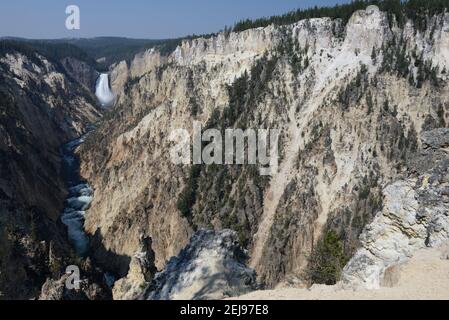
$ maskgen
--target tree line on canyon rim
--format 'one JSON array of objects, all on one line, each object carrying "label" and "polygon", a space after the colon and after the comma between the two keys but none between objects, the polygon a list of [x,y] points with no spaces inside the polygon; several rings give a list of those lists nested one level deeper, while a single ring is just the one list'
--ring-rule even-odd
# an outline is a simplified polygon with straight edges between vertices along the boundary
[{"label": "tree line on canyon rim", "polygon": [[407,19],[411,19],[418,30],[425,30],[427,21],[426,16],[438,14],[444,12],[449,6],[449,0],[410,0],[406,1],[396,0],[357,0],[347,4],[341,5],[337,5],[333,7],[316,7],[305,9],[299,9],[282,15],[252,20],[248,19],[239,22],[230,30],[238,32],[253,28],[266,27],[270,25],[288,25],[304,19],[329,17],[333,19],[342,19],[344,24],[348,22],[353,13],[358,10],[363,10],[370,5],[377,5],[383,11],[388,12],[390,19],[390,24],[393,20],[390,18],[395,16],[399,26],[403,26]]},{"label": "tree line on canyon rim", "polygon": [[[15,48],[23,52],[39,52],[57,61],[62,57],[73,57],[86,62],[95,67],[100,71],[107,71],[107,66],[122,60],[130,61],[138,53],[147,49],[156,48],[164,55],[170,55],[182,41],[200,38],[211,38],[219,33],[211,33],[198,35],[194,34],[179,38],[154,40],[148,39],[133,39],[109,37],[103,37],[91,39],[34,40],[14,39],[6,39],[0,40],[0,55]],[[316,7],[292,11],[285,14],[252,20],[248,19],[237,22],[233,27],[225,27],[223,31],[227,36],[232,32],[239,32],[253,28],[266,27],[273,24],[278,26],[291,24],[303,19],[329,17],[333,19],[341,19],[344,26],[355,11],[364,9],[369,5],[376,5],[383,11],[388,12],[390,25],[395,19],[400,27],[409,19],[413,21],[417,30],[426,30],[428,21],[426,17],[441,13],[449,8],[449,0],[410,0],[406,1],[396,0],[357,0],[347,4],[330,7]],[[95,60],[101,58],[105,59],[102,63]]]}]

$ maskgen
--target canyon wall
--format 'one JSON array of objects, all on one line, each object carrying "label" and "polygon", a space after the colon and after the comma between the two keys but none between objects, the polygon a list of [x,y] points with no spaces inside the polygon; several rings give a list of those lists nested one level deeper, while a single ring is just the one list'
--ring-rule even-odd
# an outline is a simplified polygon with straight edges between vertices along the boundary
[{"label": "canyon wall", "polygon": [[[45,57],[36,51],[13,46],[7,51],[3,45],[0,57],[0,240],[0,299],[30,299],[39,297],[41,287],[48,277],[59,277],[74,256],[67,242],[67,236],[59,218],[66,195],[65,185],[62,177],[60,147],[63,143],[86,131],[89,125],[101,118],[101,110],[97,108],[95,100],[85,84],[64,68],[64,64]],[[87,68],[91,75],[96,71],[92,68]]]},{"label": "canyon wall", "polygon": [[[359,238],[363,231],[388,204],[388,185],[418,174],[408,160],[416,157],[422,145],[420,138],[421,133],[448,126],[449,14],[426,18],[426,28],[417,28],[411,20],[401,27],[375,6],[354,13],[348,24],[326,18],[304,20],[288,26],[274,26],[185,41],[169,57],[163,57],[155,49],[139,55],[129,64],[124,62],[117,64],[111,75],[112,86],[118,95],[117,104],[99,128],[81,148],[82,174],[93,186],[96,196],[86,217],[86,230],[93,236],[93,255],[96,262],[121,278],[127,275],[131,259],[141,248],[141,239],[151,237],[155,266],[162,271],[168,260],[186,246],[194,233],[201,229],[233,229],[250,257],[248,264],[256,270],[260,282],[269,288],[283,284],[334,283],[340,278],[341,270],[362,245]],[[204,128],[268,128],[281,130],[279,171],[271,177],[260,176],[257,165],[178,166],[172,163],[170,157],[170,133],[182,127],[192,133],[194,121],[199,121]]]}]

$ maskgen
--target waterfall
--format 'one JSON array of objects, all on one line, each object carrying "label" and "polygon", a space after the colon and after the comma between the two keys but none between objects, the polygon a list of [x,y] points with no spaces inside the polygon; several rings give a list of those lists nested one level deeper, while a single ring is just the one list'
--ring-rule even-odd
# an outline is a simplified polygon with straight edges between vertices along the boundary
[{"label": "waterfall", "polygon": [[110,107],[114,103],[115,97],[113,93],[111,91],[109,85],[109,79],[108,74],[102,73],[97,81],[96,89],[96,93],[95,93],[98,99],[102,106],[106,107]]}]

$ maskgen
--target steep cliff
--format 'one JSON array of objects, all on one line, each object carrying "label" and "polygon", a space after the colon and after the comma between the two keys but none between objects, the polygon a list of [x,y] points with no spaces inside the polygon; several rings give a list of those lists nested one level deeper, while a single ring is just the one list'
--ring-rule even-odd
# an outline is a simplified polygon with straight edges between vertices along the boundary
[{"label": "steep cliff", "polygon": [[377,214],[373,222],[367,226],[360,238],[362,246],[344,269],[343,278],[343,283],[350,286],[363,287],[370,289],[377,289],[388,281],[392,273],[414,255],[417,251],[427,247],[437,247],[447,242],[449,238],[449,156],[448,152],[449,142],[449,129],[438,129],[422,133],[423,150],[419,150],[415,156],[408,159],[408,174],[403,179],[395,181],[387,186],[383,191],[384,201],[383,210]]},{"label": "steep cliff", "polygon": [[[394,181],[405,179],[413,169],[408,160],[415,156],[422,143],[418,138],[422,132],[448,126],[449,13],[426,17],[426,28],[420,29],[410,20],[401,26],[389,15],[370,5],[366,10],[356,11],[345,26],[340,19],[322,18],[303,20],[289,26],[273,26],[185,41],[167,58],[154,49],[138,56],[130,63],[120,63],[112,73],[112,86],[118,94],[118,103],[104,123],[82,148],[82,174],[93,184],[95,199],[86,217],[86,229],[94,238],[93,249],[95,260],[120,277],[126,276],[131,258],[138,250],[141,236],[151,237],[156,267],[161,271],[170,257],[177,255],[197,229],[231,229],[237,232],[240,244],[248,250],[251,266],[256,270],[259,280],[269,288],[282,283],[315,282],[332,284],[338,280],[345,264],[361,246],[359,235],[384,207],[384,189]],[[193,132],[193,121],[199,121],[204,128],[269,128],[281,130],[279,171],[271,177],[260,176],[256,165],[177,166],[170,161],[170,133],[179,127]]]},{"label": "steep cliff", "polygon": [[2,50],[0,57],[0,236],[0,299],[29,299],[38,297],[41,287],[48,277],[58,277],[73,257],[64,229],[58,218],[66,196],[65,187],[61,172],[61,160],[59,148],[65,142],[86,131],[88,125],[100,119],[101,113],[90,93],[79,78],[67,71],[60,62],[46,57],[26,45],[9,42],[1,43]]},{"label": "steep cliff", "polygon": [[255,272],[245,266],[246,260],[245,254],[238,245],[236,232],[229,230],[224,230],[219,232],[200,230],[191,240],[189,244],[179,255],[169,260],[164,271],[157,274],[140,298],[151,300],[191,300],[220,299],[240,295],[257,289]]}]

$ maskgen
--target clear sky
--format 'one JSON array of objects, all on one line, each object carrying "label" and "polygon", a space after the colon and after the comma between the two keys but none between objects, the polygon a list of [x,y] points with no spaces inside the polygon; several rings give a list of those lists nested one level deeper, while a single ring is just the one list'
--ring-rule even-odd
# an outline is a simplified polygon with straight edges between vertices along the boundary
[{"label": "clear sky", "polygon": [[[158,39],[179,37],[191,34],[198,34],[214,32],[223,29],[225,25],[231,26],[236,22],[244,18],[254,18],[284,13],[293,9],[337,4],[349,2],[349,0],[158,0],[12,0],[0,0],[0,36],[8,36],[34,38],[94,37],[99,36],[122,36],[136,38]],[[78,5],[81,12],[81,29],[69,31],[65,27],[65,21],[67,17],[65,10],[68,5]]]}]

